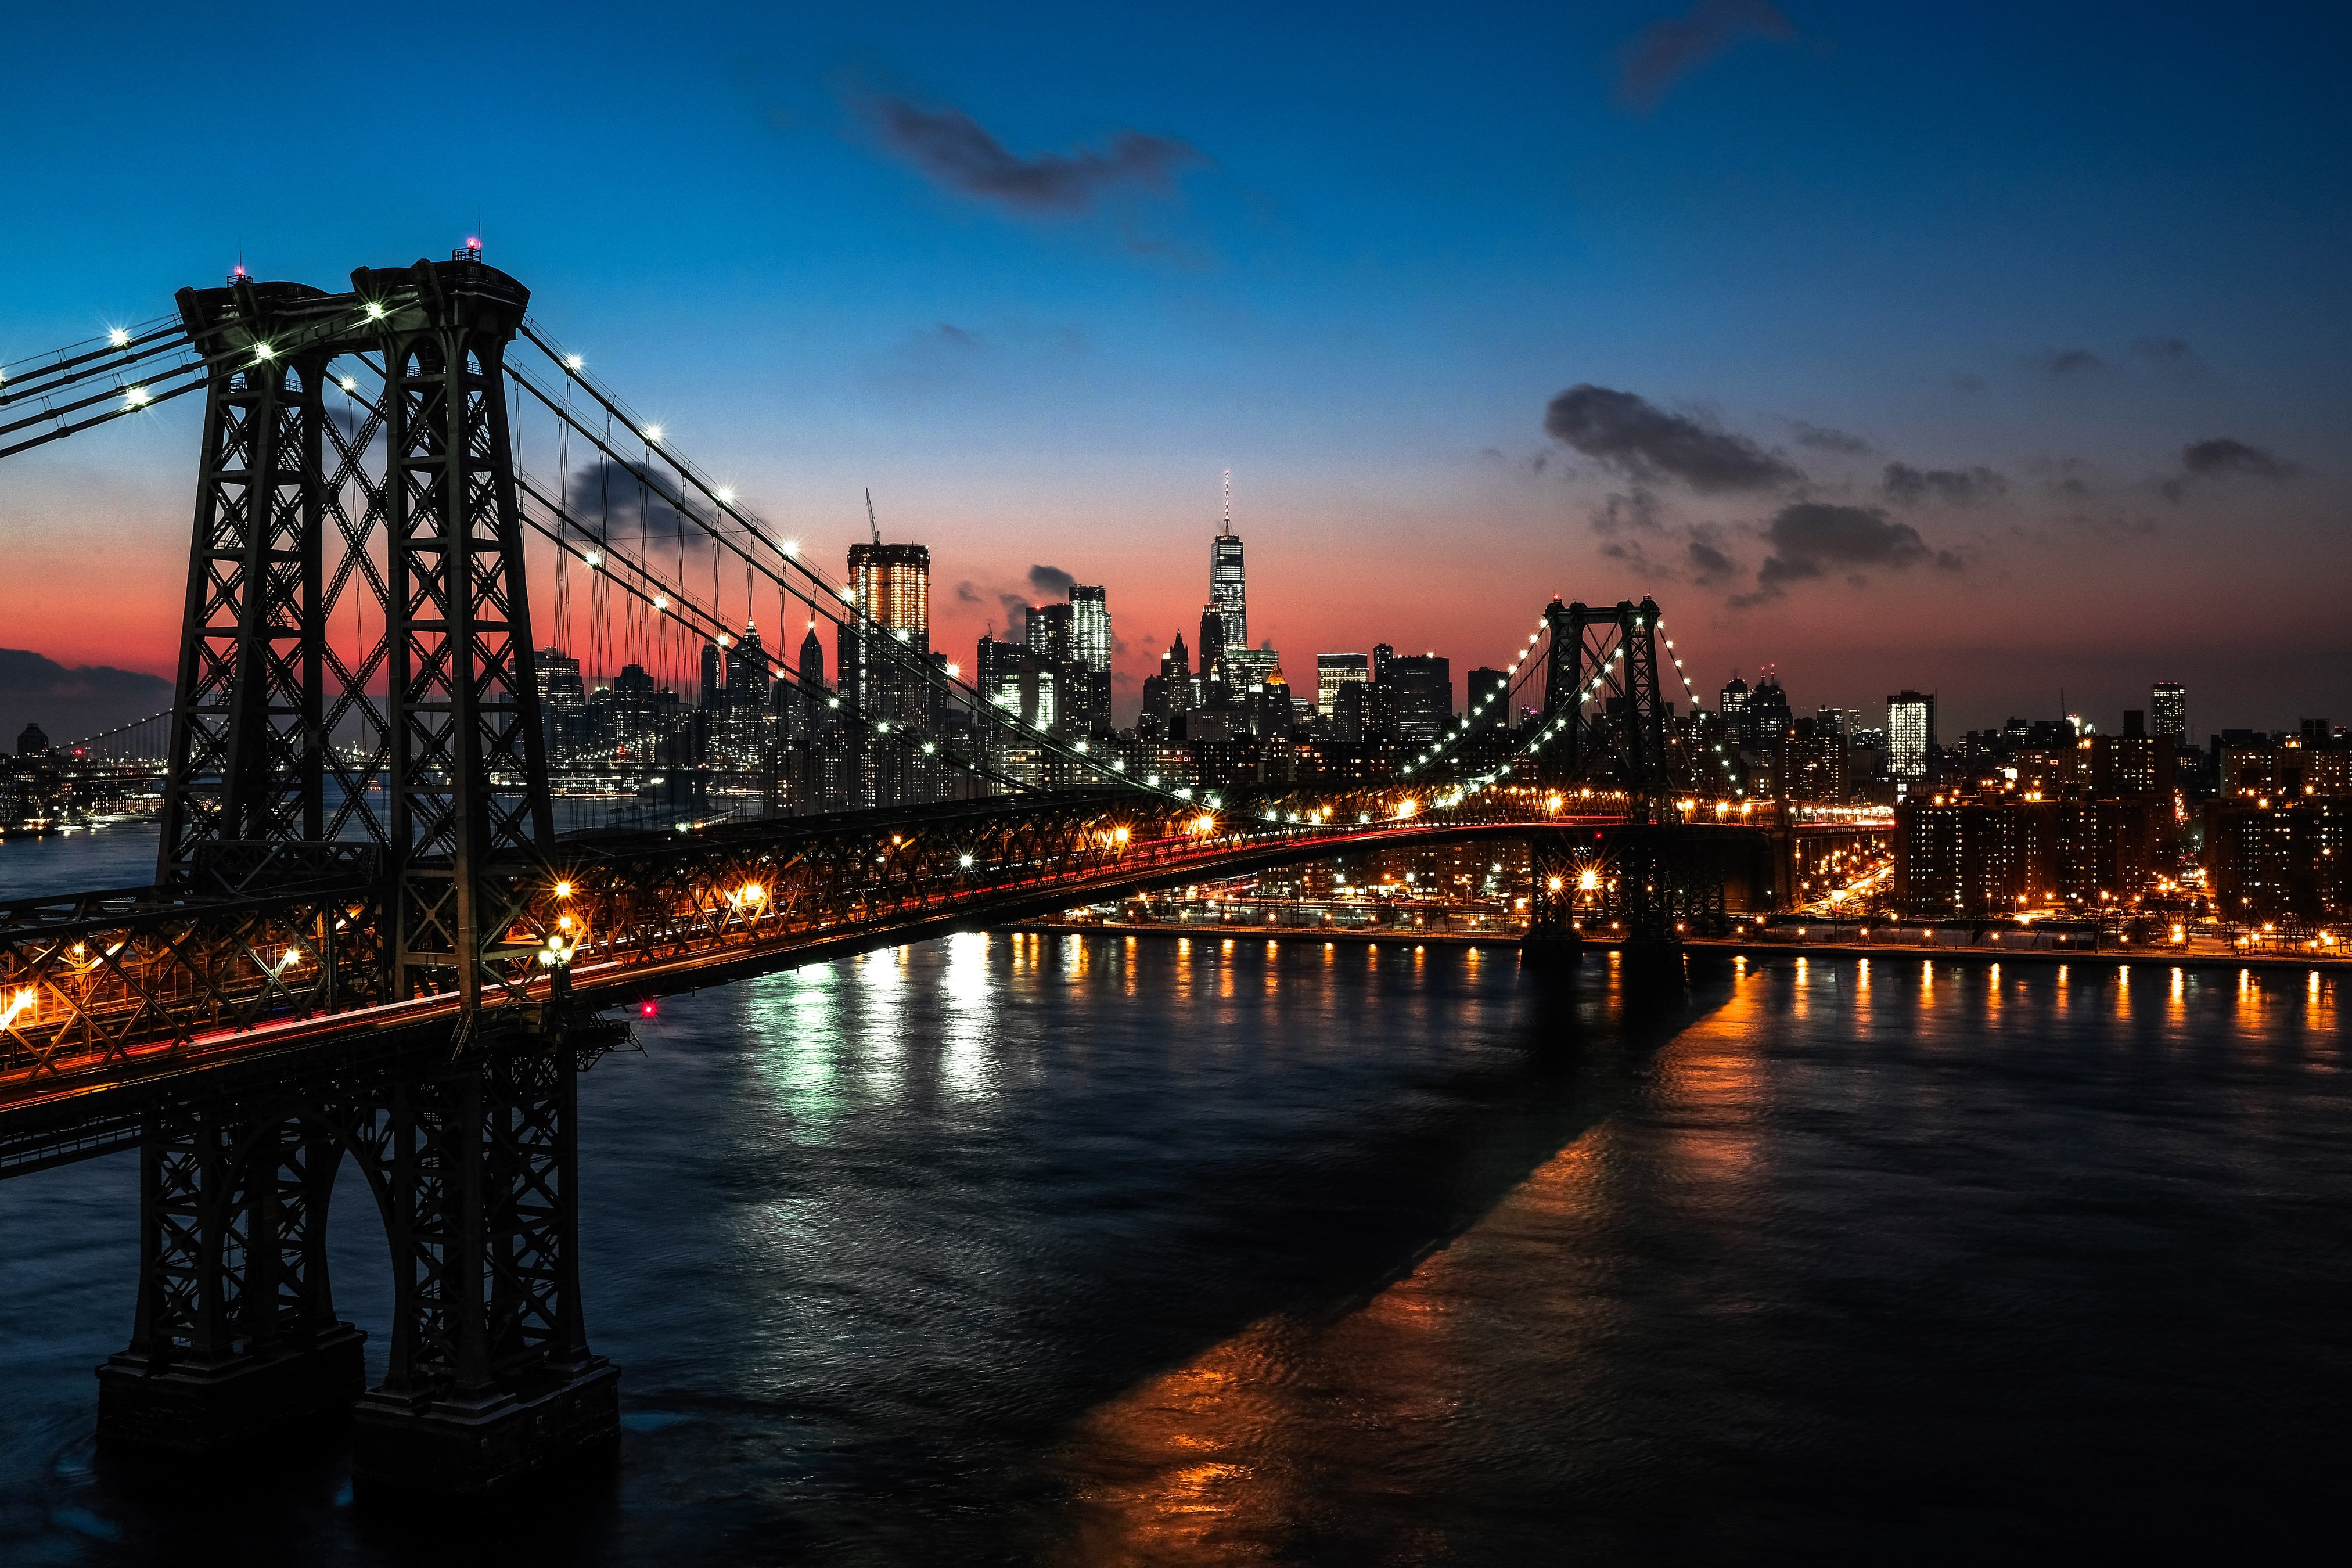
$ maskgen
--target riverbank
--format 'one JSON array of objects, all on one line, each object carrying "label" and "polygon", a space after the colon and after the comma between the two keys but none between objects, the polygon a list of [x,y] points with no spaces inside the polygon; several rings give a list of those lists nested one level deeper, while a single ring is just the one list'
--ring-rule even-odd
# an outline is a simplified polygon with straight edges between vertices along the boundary
[{"label": "riverbank", "polygon": [[[1780,936],[1768,928],[1764,931],[1727,938],[1686,938],[1685,950],[1759,958],[1779,954],[2056,965],[2089,964],[2108,965],[2150,964],[2197,969],[2308,970],[2324,973],[2352,972],[2352,959],[2315,955],[2153,947],[2067,948],[1854,940]],[[1221,940],[1258,939],[1358,945],[1475,947],[1518,947],[1524,940],[1519,933],[1407,932],[1370,928],[1350,930],[1211,924],[1187,927],[1151,923],[1035,921],[1008,925],[1003,931]],[[1611,944],[1594,942],[1593,950],[1606,952]]]}]

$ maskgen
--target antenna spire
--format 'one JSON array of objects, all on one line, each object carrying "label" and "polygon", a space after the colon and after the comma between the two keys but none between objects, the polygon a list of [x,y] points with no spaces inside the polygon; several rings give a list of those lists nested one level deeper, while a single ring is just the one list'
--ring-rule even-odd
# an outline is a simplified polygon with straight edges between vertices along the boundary
[{"label": "antenna spire", "polygon": [[1233,533],[1232,521],[1232,470],[1228,468],[1223,470],[1223,519],[1222,531],[1223,536],[1231,537]]}]

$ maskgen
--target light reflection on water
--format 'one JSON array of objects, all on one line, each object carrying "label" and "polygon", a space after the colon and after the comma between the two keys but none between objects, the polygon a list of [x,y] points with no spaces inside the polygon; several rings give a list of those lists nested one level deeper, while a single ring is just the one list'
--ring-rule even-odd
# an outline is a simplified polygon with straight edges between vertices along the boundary
[{"label": "light reflection on water", "polygon": [[[2174,970],[2163,989],[2096,965],[1933,966],[1770,956],[1709,969],[1685,1004],[1627,1003],[1617,961],[1532,975],[1515,952],[1057,935],[960,935],[684,997],[583,1082],[585,1297],[595,1346],[622,1364],[629,1422],[615,1496],[567,1523],[578,1561],[1498,1562],[1914,1551],[1928,1536],[1959,1552],[2190,1530],[2206,1514],[2280,1519],[2329,1492],[2346,1384],[2335,1314],[2352,1281],[2352,1155],[2338,990],[2297,974]],[[129,1184],[117,1160],[0,1184],[0,1398],[15,1415],[0,1453],[0,1560],[119,1561],[268,1541],[314,1562],[358,1562],[376,1550],[327,1481],[227,1493],[217,1513],[158,1524],[130,1480],[89,1463],[89,1365],[120,1345],[131,1298]],[[338,1299],[368,1327],[383,1242],[357,1211],[338,1215]],[[131,1543],[113,1551],[68,1519],[95,1520]]]}]

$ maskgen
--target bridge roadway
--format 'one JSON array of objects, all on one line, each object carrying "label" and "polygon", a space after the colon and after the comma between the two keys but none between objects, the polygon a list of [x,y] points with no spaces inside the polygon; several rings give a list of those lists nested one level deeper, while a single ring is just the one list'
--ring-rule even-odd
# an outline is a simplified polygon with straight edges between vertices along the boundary
[{"label": "bridge roadway", "polygon": [[[1475,813],[1442,812],[1326,826],[1239,816],[1161,816],[1131,796],[1104,795],[1005,807],[987,803],[670,835],[586,836],[567,841],[521,885],[507,952],[507,1005],[528,1016],[546,1004],[553,974],[535,961],[548,935],[576,937],[567,981],[576,1006],[590,1012],[1137,892],[1348,852],[1470,841],[1608,834],[1622,818],[1482,802]],[[383,918],[375,889],[350,884],[216,900],[142,901],[141,892],[75,896],[10,906],[0,942],[0,1177],[133,1146],[152,1108],[448,1055],[459,1005],[454,991],[404,999],[383,996],[375,974],[351,972],[381,957],[380,937],[352,926]]]}]

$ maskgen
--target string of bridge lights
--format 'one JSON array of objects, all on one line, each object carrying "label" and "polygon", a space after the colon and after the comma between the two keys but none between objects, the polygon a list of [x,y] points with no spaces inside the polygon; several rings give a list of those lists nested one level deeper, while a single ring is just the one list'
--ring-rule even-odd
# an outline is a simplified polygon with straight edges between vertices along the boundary
[{"label": "string of bridge lights", "polygon": [[1476,717],[1499,698],[1506,700],[1516,683],[1519,669],[1531,658],[1548,623],[1540,619],[1537,630],[1533,632],[1512,662],[1507,673],[1510,677],[1501,692],[1489,694],[1465,711],[1464,718],[1450,734],[1444,734],[1402,770],[1402,774],[1408,775],[1442,755],[1474,731]]},{"label": "string of bridge lights", "polygon": [[[1699,697],[1688,679],[1686,671],[1671,638],[1664,636],[1663,615],[1654,624],[1654,629],[1667,650],[1695,712],[1701,705]],[[1719,745],[1716,750],[1717,765],[1725,771],[1727,784],[1744,794],[1744,786],[1740,785],[1738,768],[1729,757],[1722,754]]]}]

